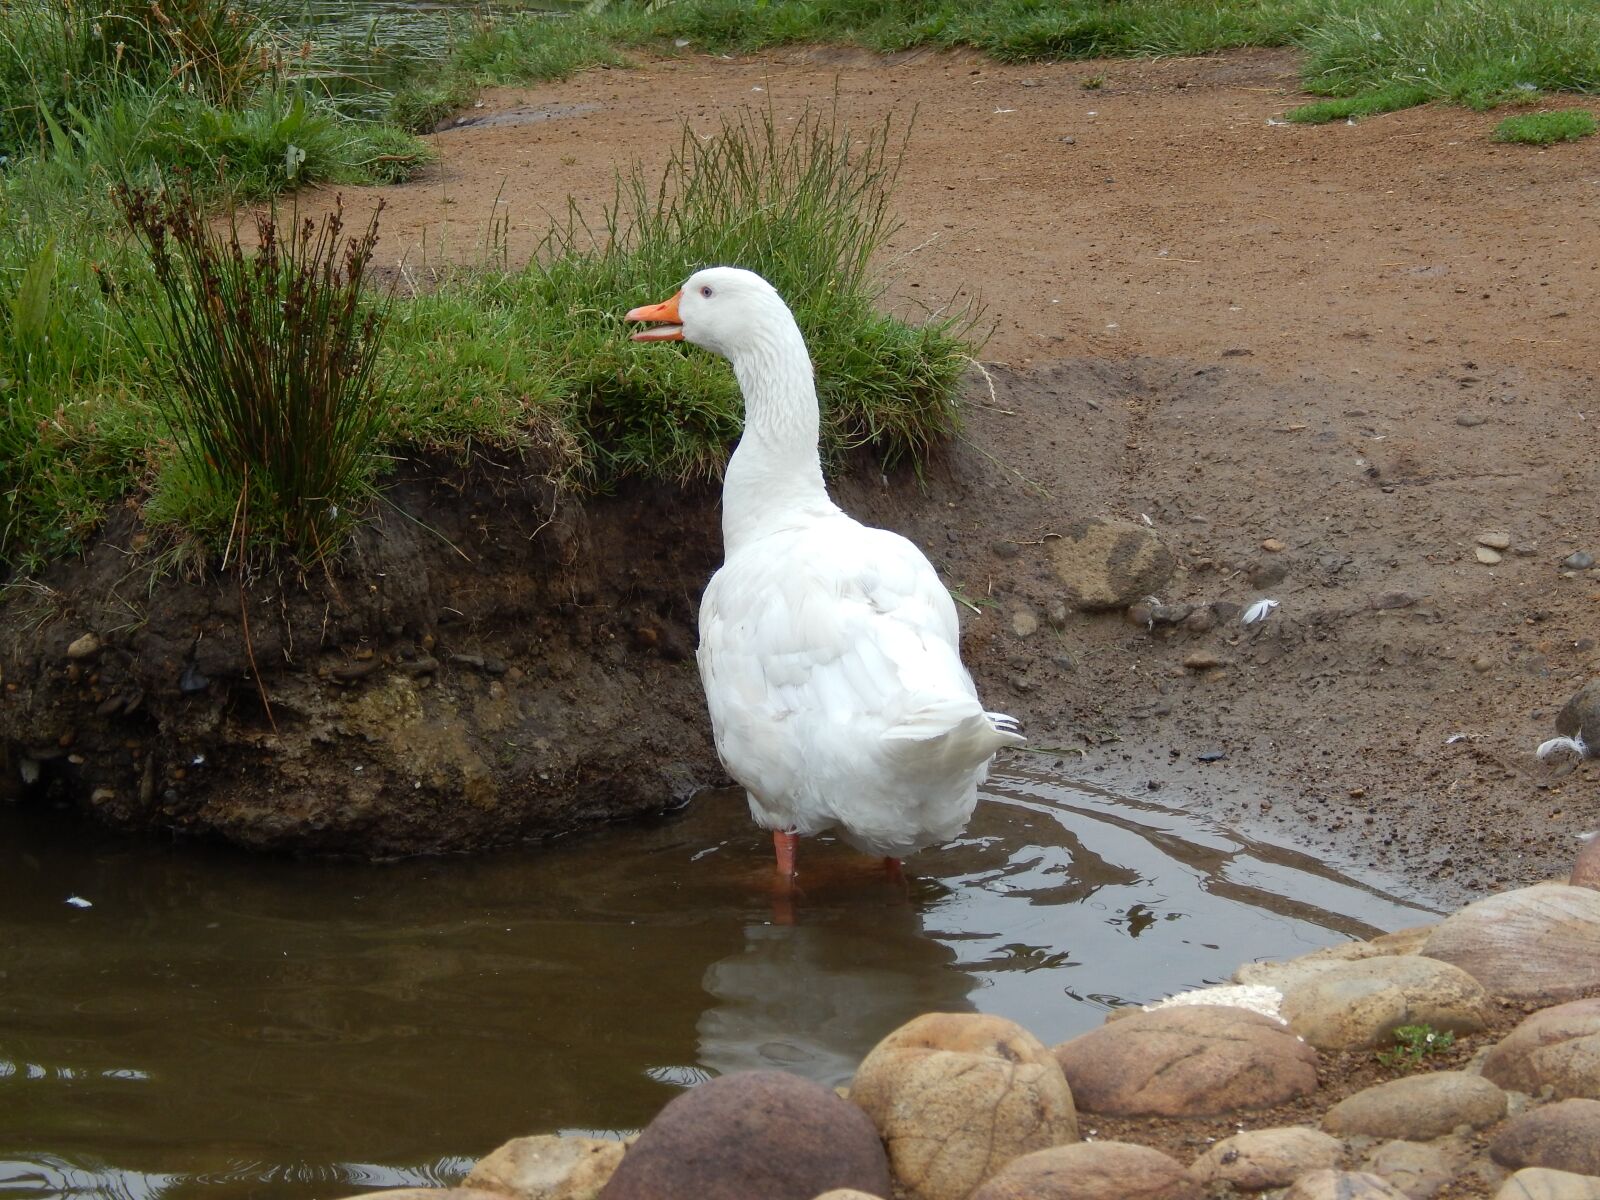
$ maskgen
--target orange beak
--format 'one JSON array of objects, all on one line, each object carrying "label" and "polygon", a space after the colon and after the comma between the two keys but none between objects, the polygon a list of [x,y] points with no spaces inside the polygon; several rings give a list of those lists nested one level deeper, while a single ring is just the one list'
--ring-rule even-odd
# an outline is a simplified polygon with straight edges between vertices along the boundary
[{"label": "orange beak", "polygon": [[652,328],[637,331],[631,335],[631,340],[640,341],[665,340],[681,340],[683,336],[679,312],[679,302],[682,294],[681,290],[662,303],[634,308],[625,314],[625,320],[664,323]]}]

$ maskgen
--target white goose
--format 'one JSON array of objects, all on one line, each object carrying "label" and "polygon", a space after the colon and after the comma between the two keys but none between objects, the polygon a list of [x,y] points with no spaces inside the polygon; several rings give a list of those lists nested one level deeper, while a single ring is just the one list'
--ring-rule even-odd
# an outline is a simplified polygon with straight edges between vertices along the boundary
[{"label": "white goose", "polygon": [[744,399],[744,431],[725,473],[722,518],[725,560],[705,590],[700,607],[698,660],[719,756],[730,776],[746,789],[754,820],[773,832],[780,876],[793,877],[797,837],[837,829],[845,840],[897,870],[900,857],[960,833],[974,809],[977,790],[997,749],[1024,742],[1013,717],[985,712],[960,657],[956,606],[926,557],[904,536],[857,523],[829,500],[819,456],[819,412],[808,351],[790,310],[766,280],[744,269],[717,267],[698,271],[669,301],[628,311],[627,320],[663,323],[633,334],[635,340],[686,340],[730,359]]}]

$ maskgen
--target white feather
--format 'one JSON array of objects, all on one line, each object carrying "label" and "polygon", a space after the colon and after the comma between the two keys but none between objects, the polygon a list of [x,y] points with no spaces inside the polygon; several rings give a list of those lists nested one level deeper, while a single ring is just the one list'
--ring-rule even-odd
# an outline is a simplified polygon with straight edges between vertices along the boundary
[{"label": "white feather", "polygon": [[1580,760],[1588,755],[1589,749],[1582,736],[1571,737],[1561,736],[1549,739],[1539,745],[1536,751],[1536,755],[1540,761],[1548,762],[1557,758],[1575,757]]},{"label": "white feather", "polygon": [[1279,607],[1280,602],[1273,599],[1261,599],[1251,604],[1244,612],[1241,617],[1241,623],[1248,626],[1264,620],[1275,609]]},{"label": "white feather", "polygon": [[746,271],[712,267],[693,276],[676,299],[683,337],[731,359],[745,400],[745,429],[723,480],[724,561],[701,598],[698,661],[719,756],[731,776],[746,789],[754,819],[765,828],[811,834],[834,828],[858,849],[896,858],[961,832],[995,751],[1023,741],[1012,718],[986,712],[959,657],[959,621],[952,597],[925,556],[904,536],[859,524],[831,502],[823,483],[818,452],[818,412],[809,357],[791,313],[766,282]]}]

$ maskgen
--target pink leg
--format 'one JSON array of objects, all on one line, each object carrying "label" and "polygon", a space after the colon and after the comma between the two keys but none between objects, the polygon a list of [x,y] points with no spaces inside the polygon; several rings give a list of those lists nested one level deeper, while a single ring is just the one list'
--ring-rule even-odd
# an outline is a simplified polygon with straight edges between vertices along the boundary
[{"label": "pink leg", "polygon": [[884,857],[883,864],[888,878],[893,881],[903,882],[905,878],[901,860],[893,857]]},{"label": "pink leg", "polygon": [[796,875],[796,858],[799,836],[797,832],[774,831],[773,839],[776,856],[776,869],[779,876],[790,879]]}]

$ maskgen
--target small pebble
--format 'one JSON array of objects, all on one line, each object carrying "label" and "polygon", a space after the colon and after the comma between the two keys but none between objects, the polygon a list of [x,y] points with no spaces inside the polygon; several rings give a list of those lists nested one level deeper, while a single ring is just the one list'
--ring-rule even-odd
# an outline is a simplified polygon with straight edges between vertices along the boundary
[{"label": "small pebble", "polygon": [[1486,673],[1492,668],[1493,664],[1492,660],[1486,656],[1480,655],[1473,660],[1472,665],[1473,670],[1479,673]]},{"label": "small pebble", "polygon": [[83,659],[94,655],[101,649],[101,641],[95,633],[89,632],[82,635],[69,644],[65,653],[69,659]]},{"label": "small pebble", "polygon": [[1456,418],[1456,425],[1468,428],[1479,426],[1486,423],[1487,418],[1479,414],[1473,413],[1463,413]]},{"label": "small pebble", "polygon": [[1476,539],[1478,545],[1498,551],[1504,551],[1510,548],[1512,538],[1508,532],[1495,530],[1481,532]]},{"label": "small pebble", "polygon": [[1196,671],[1205,671],[1219,668],[1224,665],[1224,660],[1214,652],[1207,650],[1196,650],[1187,655],[1182,662],[1185,668]]},{"label": "small pebble", "polygon": [[1562,563],[1562,567],[1573,570],[1586,570],[1592,568],[1596,562],[1593,555],[1584,551],[1578,551],[1568,556]]},{"label": "small pebble", "polygon": [[1280,552],[1286,549],[1286,544],[1282,541],[1276,538],[1268,538],[1261,543],[1261,548],[1269,552]]},{"label": "small pebble", "polygon": [[1475,547],[1475,556],[1478,562],[1485,565],[1495,565],[1502,561],[1501,553],[1482,545]]}]

